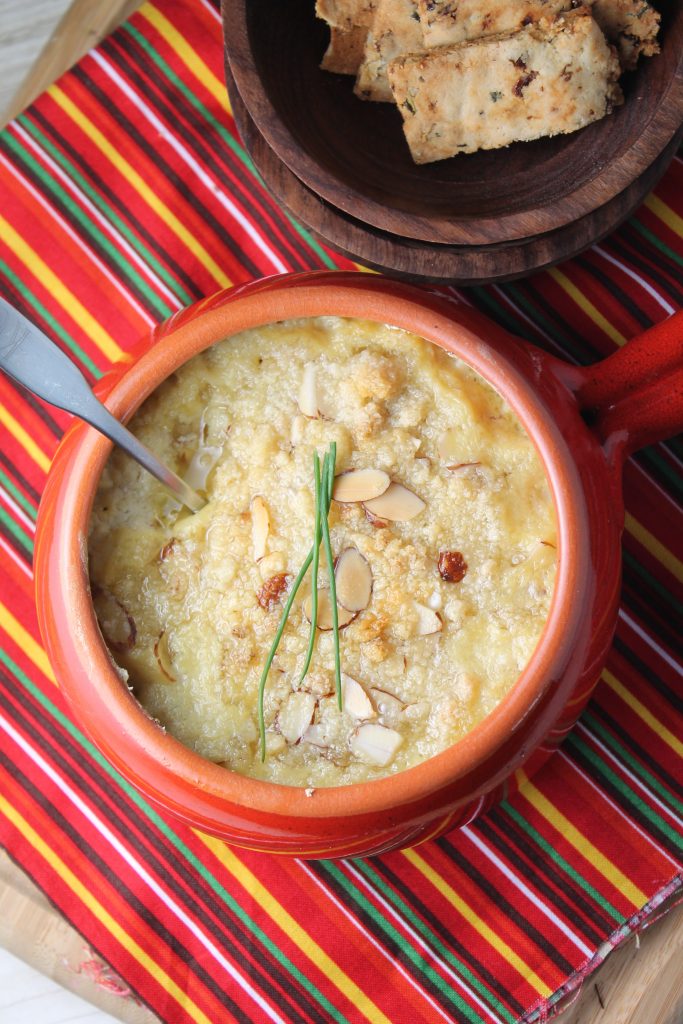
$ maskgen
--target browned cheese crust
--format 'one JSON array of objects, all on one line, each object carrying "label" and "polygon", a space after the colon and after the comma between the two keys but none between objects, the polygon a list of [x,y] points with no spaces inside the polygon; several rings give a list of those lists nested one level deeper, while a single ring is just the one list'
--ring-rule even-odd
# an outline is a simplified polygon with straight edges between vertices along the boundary
[{"label": "browned cheese crust", "polygon": [[660,19],[659,13],[645,0],[595,0],[593,11],[594,16],[609,41],[617,47],[622,68],[627,71],[635,67],[640,56],[652,56],[658,53],[660,48],[657,41]]},{"label": "browned cheese crust", "polygon": [[362,61],[367,33],[367,28],[360,25],[347,31],[330,26],[330,42],[321,62],[321,69],[334,73],[355,75]]},{"label": "browned cheese crust", "polygon": [[[551,18],[559,13],[580,6],[573,0],[417,0],[418,9],[425,45],[431,47],[450,45],[490,35],[513,33],[545,18]],[[594,0],[586,0],[589,6]]]},{"label": "browned cheese crust", "polygon": [[390,61],[403,54],[424,52],[421,27],[419,22],[415,0],[378,0],[376,12],[366,40],[363,59],[360,65],[354,91],[360,99],[384,102],[394,102],[387,75],[387,66]]},{"label": "browned cheese crust", "polygon": [[433,162],[461,153],[504,147],[514,142],[575,131],[608,114],[623,98],[617,80],[621,71],[617,57],[586,8],[579,8],[552,22],[544,21],[512,35],[495,37],[437,49],[425,55],[399,57],[389,65],[388,74],[394,97],[404,120],[404,132],[415,163]]}]

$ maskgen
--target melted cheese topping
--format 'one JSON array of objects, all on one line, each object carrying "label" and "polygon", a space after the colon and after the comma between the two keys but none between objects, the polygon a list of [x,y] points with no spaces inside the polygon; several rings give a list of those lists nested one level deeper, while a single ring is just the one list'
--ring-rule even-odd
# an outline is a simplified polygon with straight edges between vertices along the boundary
[{"label": "melted cheese topping", "polygon": [[[115,450],[103,473],[92,513],[89,548],[94,601],[103,634],[143,707],[177,738],[203,756],[244,774],[298,787],[350,784],[403,770],[445,749],[486,716],[509,690],[532,653],[547,617],[556,570],[555,516],[545,476],[533,444],[502,398],[473,370],[438,347],[398,329],[364,321],[327,317],[272,324],[223,341],[188,362],[148,399],[129,425],[139,438],[195,487],[204,488],[209,504],[196,516],[177,508],[157,483],[124,454]],[[257,694],[259,678],[281,614],[288,587],[311,547],[314,526],[313,451],[325,452],[332,440],[337,443],[337,473],[356,468],[380,469],[421,498],[425,507],[409,521],[376,522],[359,503],[332,503],[329,518],[333,556],[355,547],[373,575],[369,603],[340,633],[345,705],[340,713],[334,698],[333,634],[318,630],[311,671],[298,685],[310,631],[303,609],[311,588],[308,577],[297,595],[265,689],[268,758],[261,763],[258,744]],[[319,587],[328,586],[327,566],[321,551]]]}]

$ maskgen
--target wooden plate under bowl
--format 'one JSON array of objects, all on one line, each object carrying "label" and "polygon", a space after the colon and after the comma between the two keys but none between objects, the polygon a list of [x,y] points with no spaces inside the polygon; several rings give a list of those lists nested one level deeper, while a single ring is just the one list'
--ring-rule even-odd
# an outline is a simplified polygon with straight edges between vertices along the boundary
[{"label": "wooden plate under bowl", "polygon": [[318,69],[327,41],[327,26],[314,16],[314,0],[293,0],[275,4],[265,0],[223,0],[226,57],[240,94],[257,128],[287,167],[321,198],[358,220],[395,236],[440,244],[485,245],[509,242],[557,230],[585,217],[631,186],[666,148],[683,120],[683,5],[675,0],[656,0],[662,15],[660,55],[641,61],[637,70],[621,78],[627,101],[611,115],[577,133],[513,145],[503,150],[486,151],[421,166],[412,163],[402,132],[400,114],[391,104],[364,102],[353,96],[353,77],[329,74]]},{"label": "wooden plate under bowl", "polygon": [[660,177],[677,150],[683,127],[641,177],[622,193],[590,214],[557,231],[511,243],[482,246],[453,246],[424,243],[391,235],[364,224],[328,204],[302,183],[280,159],[257,129],[239,94],[226,61],[226,81],[236,123],[244,144],[266,185],[278,201],[325,243],[342,254],[378,270],[413,281],[473,285],[518,278],[572,257],[609,234],[638,207]]}]

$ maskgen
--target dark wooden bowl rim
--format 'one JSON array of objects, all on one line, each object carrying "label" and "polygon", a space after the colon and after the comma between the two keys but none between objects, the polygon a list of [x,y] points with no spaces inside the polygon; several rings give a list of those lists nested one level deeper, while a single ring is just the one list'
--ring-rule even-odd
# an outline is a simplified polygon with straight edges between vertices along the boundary
[{"label": "dark wooden bowl rim", "polygon": [[226,59],[226,80],[236,123],[244,144],[265,184],[277,200],[324,243],[343,255],[380,271],[415,282],[430,282],[469,286],[516,279],[570,258],[602,239],[635,211],[663,173],[676,152],[683,135],[683,128],[642,176],[626,190],[590,214],[554,232],[514,242],[481,246],[454,246],[430,244],[397,237],[364,224],[331,206],[304,185],[279,158],[259,132],[236,87]]},{"label": "dark wooden bowl rim", "polygon": [[[601,165],[599,127],[604,121],[583,130],[581,134],[593,131],[585,140],[595,148],[595,174],[573,187],[568,179],[566,194],[551,202],[493,216],[422,216],[418,212],[392,207],[359,190],[347,181],[341,182],[294,137],[265,89],[257,68],[250,40],[247,5],[255,0],[223,0],[226,59],[241,97],[256,127],[283,163],[313,192],[357,221],[400,237],[441,244],[484,245],[533,237],[564,227],[590,214],[633,184],[669,145],[683,120],[683,9],[671,16],[668,31],[675,37],[667,39],[668,65],[659,75],[661,86],[654,110],[642,88],[633,85],[627,103],[637,104],[649,115],[636,132],[624,121],[629,134],[626,147],[616,159]],[[651,60],[665,60],[664,52]]]}]

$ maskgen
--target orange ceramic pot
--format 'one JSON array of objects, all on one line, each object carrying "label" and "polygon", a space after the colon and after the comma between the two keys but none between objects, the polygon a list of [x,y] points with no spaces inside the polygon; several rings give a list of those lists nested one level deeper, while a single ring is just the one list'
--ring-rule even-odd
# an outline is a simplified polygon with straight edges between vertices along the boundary
[{"label": "orange ceramic pot", "polygon": [[436,343],[469,363],[508,401],[534,441],[547,472],[557,514],[559,559],[555,590],[546,627],[530,661],[514,687],[492,713],[458,743],[428,761],[390,777],[357,785],[306,791],[245,778],[206,761],[165,733],[147,716],[116,673],[97,625],[89,591],[86,544],[88,520],[98,480],[112,445],[92,429],[78,423],[66,435],[55,457],[40,509],[35,561],[38,614],[48,656],[76,717],[105,756],[144,795],[185,822],[240,846],[313,858],[365,855],[416,843],[468,822],[538,767],[572,727],[595,686],[612,640],[620,592],[620,540],[624,517],[621,489],[622,462],[638,446],[670,435],[683,426],[683,313],[646,333],[597,366],[579,370],[511,336],[472,309],[398,282],[367,275],[329,272],[276,277],[226,291],[188,308],[161,326],[130,363],[119,365],[98,384],[98,392],[114,414],[126,421],[165,377],[202,349],[241,330],[281,319],[329,314],[370,319],[402,327]]}]

